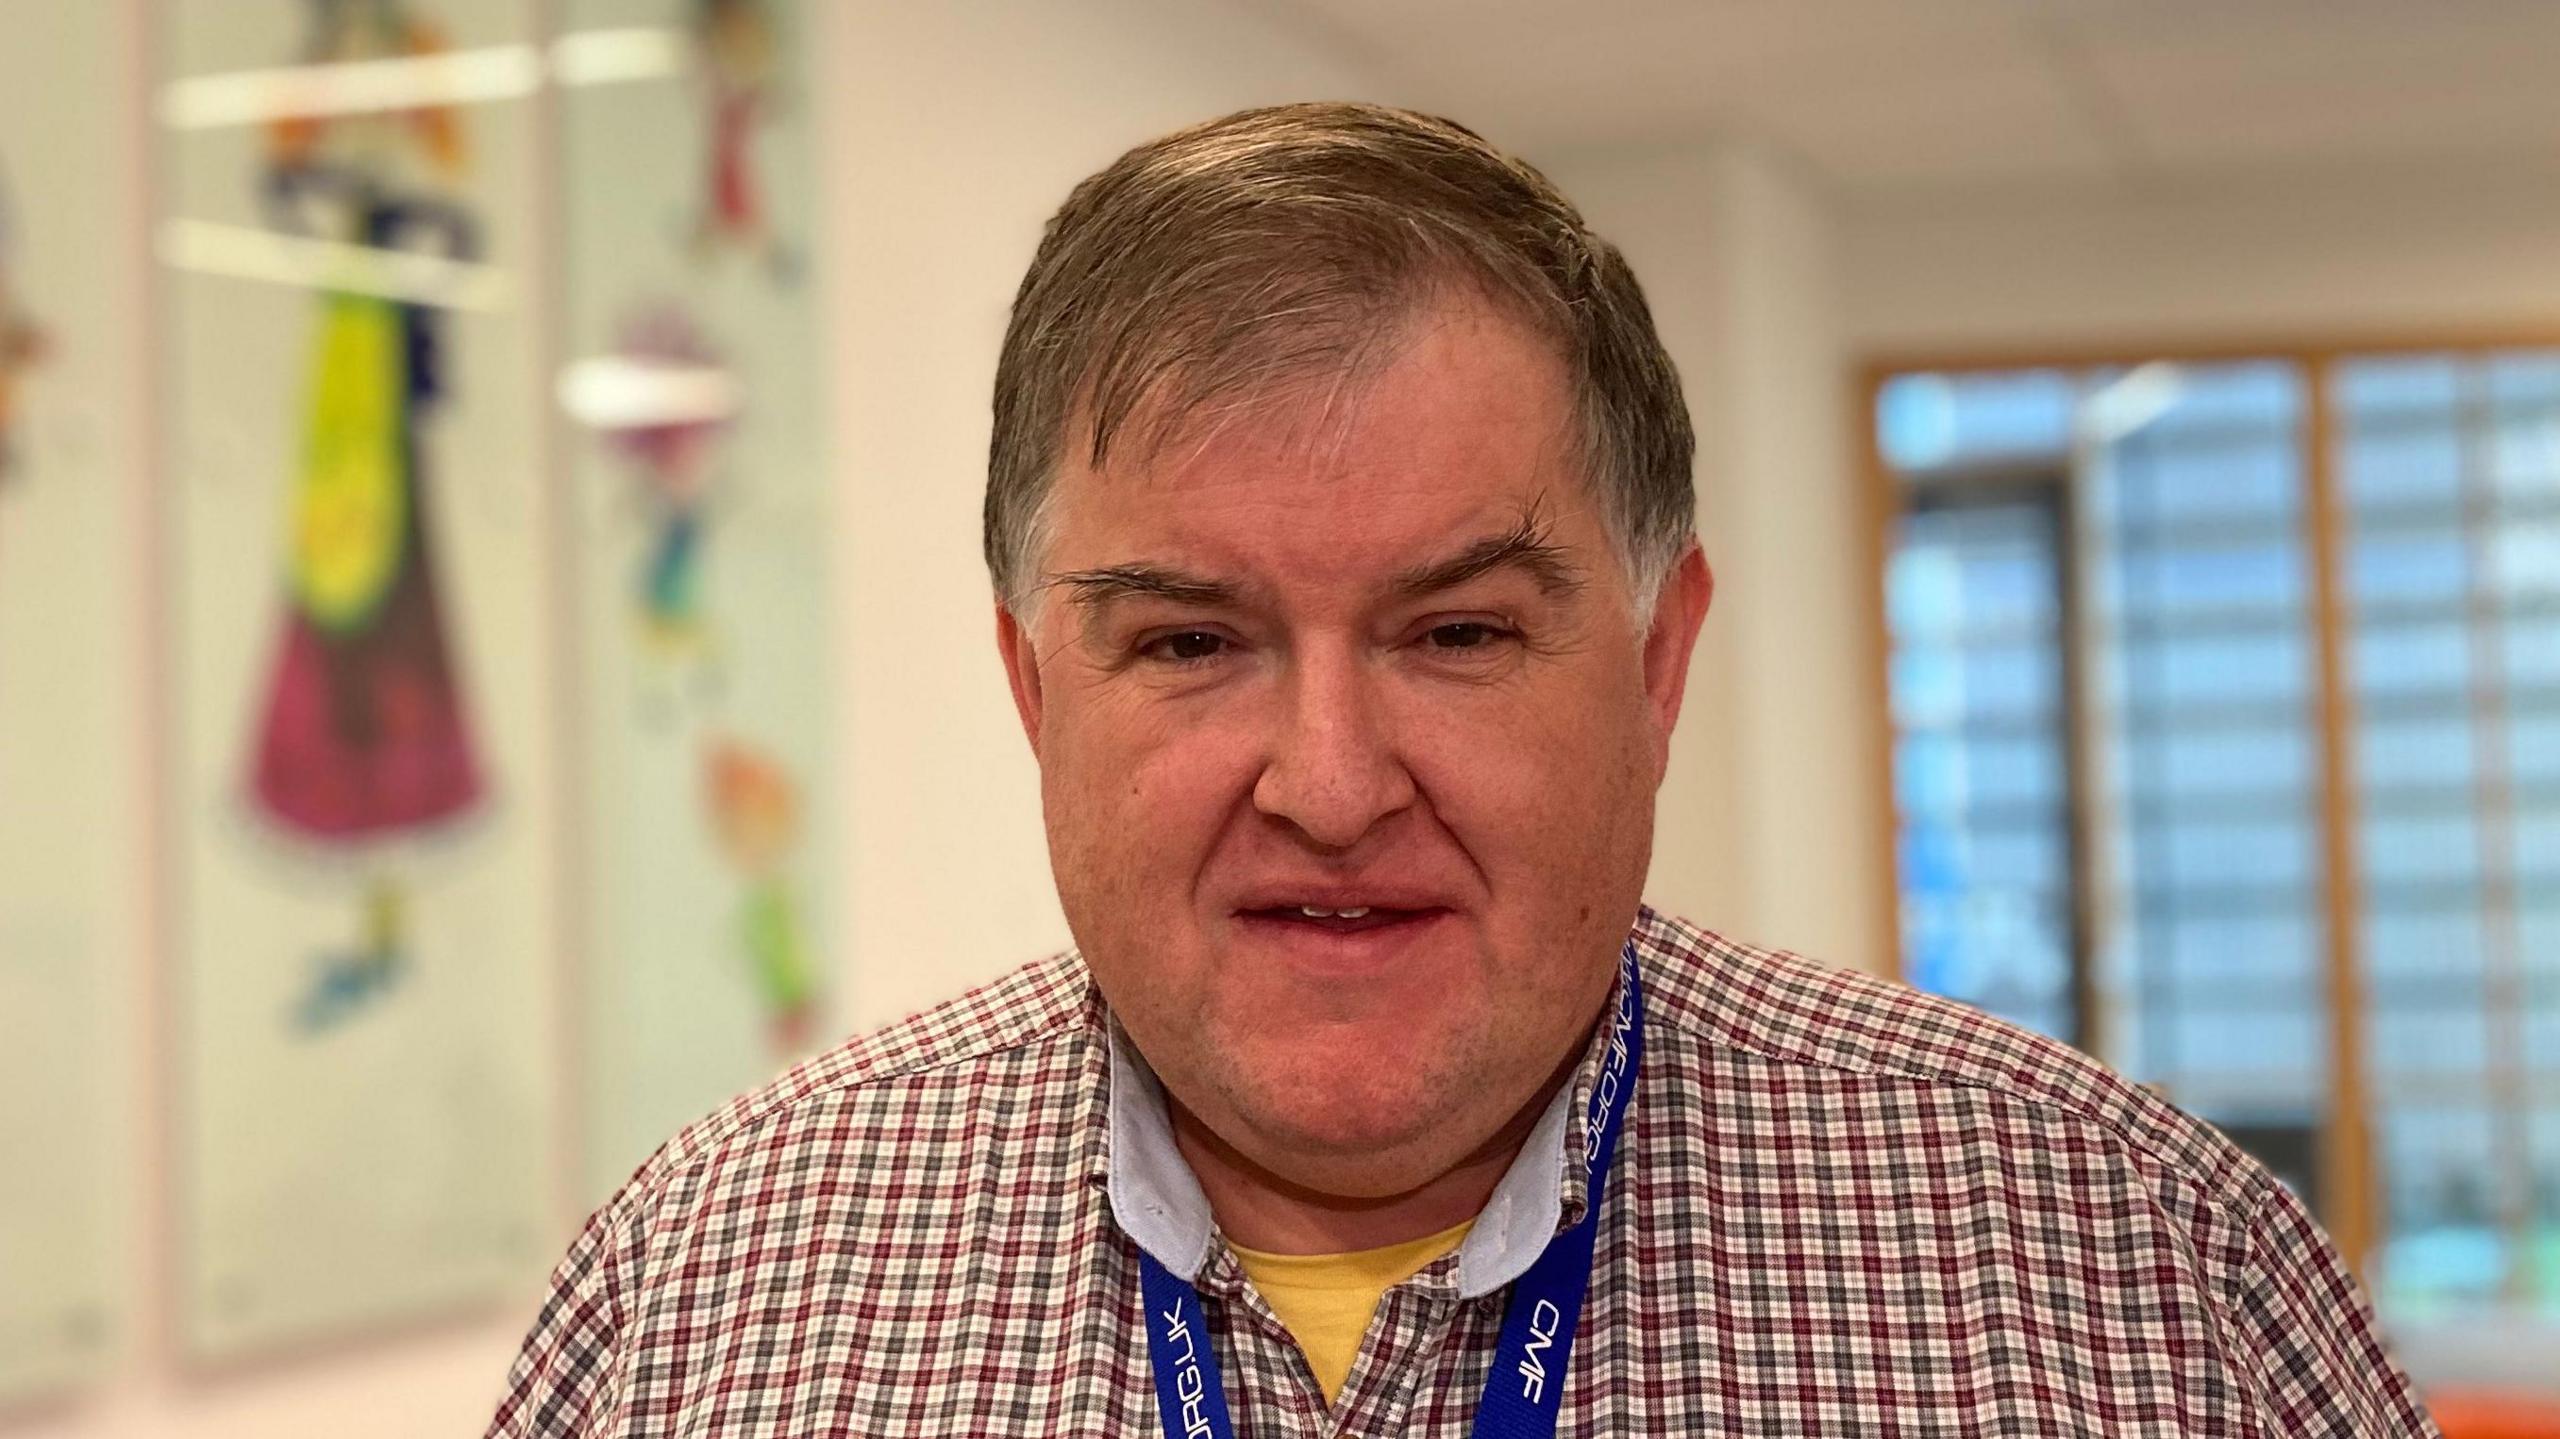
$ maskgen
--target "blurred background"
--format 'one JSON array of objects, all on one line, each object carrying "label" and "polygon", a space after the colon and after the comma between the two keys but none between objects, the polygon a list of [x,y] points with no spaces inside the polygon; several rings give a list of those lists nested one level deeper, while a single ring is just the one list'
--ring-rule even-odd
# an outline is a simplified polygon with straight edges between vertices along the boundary
[{"label": "blurred background", "polygon": [[1033,774],[994,659],[976,525],[996,342],[1041,222],[1074,182],[1142,138],[1251,103],[1352,96],[1447,112],[1542,166],[1637,265],[1700,423],[1701,530],[1720,580],[1662,806],[1653,898],[1726,932],[1910,981],[2077,1043],[2223,1127],[2301,1191],[2342,1245],[2450,1432],[2488,1433],[2560,1398],[2560,88],[2560,9],[2541,0],[1590,0],[1091,0],[0,0],[0,1434],[100,1436],[476,1434],[551,1263],[577,1222],[674,1128],[803,1055],[1061,945]]}]

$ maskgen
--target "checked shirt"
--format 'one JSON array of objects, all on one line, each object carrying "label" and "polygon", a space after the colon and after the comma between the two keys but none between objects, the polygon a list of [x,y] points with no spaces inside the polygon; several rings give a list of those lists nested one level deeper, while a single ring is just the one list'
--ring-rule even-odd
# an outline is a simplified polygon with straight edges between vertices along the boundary
[{"label": "checked shirt", "polygon": [[[2293,1196],[2215,1131],[2065,1047],[1945,1001],[1734,943],[1646,909],[1633,930],[1646,989],[1645,1053],[1602,1216],[1591,1289],[1565,1388],[1560,1434],[1698,1436],[2398,1436],[2436,1433],[2379,1341],[2363,1296]],[[1066,954],[815,1059],[679,1134],[588,1222],[554,1276],[489,1433],[497,1437],[1148,1436],[1159,1433],[1132,1234],[1115,1214],[1113,1141],[1114,1027],[1081,962]],[[1508,1288],[1469,1293],[1454,1253],[1386,1294],[1338,1403],[1328,1409],[1297,1350],[1211,1224],[1202,1252],[1161,1259],[1194,1265],[1239,1436],[1465,1436],[1489,1367]],[[1549,1125],[1519,1164],[1555,1189],[1558,1226],[1584,1211],[1577,1134]],[[1594,1042],[1570,1091],[1580,1116],[1604,1050]]]}]

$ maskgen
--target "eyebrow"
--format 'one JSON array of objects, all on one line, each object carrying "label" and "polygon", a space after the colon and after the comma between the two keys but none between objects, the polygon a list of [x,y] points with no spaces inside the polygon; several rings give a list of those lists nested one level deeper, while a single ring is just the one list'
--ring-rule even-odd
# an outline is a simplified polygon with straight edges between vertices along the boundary
[{"label": "eyebrow", "polygon": [[[1550,599],[1571,596],[1584,586],[1584,574],[1563,549],[1551,542],[1543,517],[1534,510],[1525,512],[1509,531],[1476,540],[1452,557],[1404,571],[1391,583],[1394,593],[1411,599],[1441,592],[1503,569],[1522,569]],[[1062,589],[1089,617],[1119,600],[1144,597],[1204,608],[1237,606],[1243,594],[1238,586],[1149,562],[1134,562],[1056,574],[1044,580],[1044,587]]]},{"label": "eyebrow", "polygon": [[1159,598],[1178,604],[1205,607],[1232,607],[1240,597],[1236,586],[1150,563],[1130,563],[1058,574],[1045,580],[1044,587],[1065,589],[1075,603],[1091,614],[1118,600],[1137,597]]},{"label": "eyebrow", "polygon": [[1454,588],[1487,574],[1506,569],[1525,570],[1549,599],[1565,598],[1579,591],[1585,582],[1583,572],[1564,549],[1551,542],[1545,520],[1536,509],[1526,510],[1509,531],[1477,540],[1449,559],[1407,571],[1396,580],[1394,589],[1405,598],[1419,597]]}]

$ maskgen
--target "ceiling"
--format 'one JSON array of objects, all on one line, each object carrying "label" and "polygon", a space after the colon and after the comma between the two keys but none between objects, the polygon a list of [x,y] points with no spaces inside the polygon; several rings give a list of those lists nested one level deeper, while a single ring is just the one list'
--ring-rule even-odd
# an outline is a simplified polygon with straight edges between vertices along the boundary
[{"label": "ceiling", "polygon": [[1267,13],[1374,74],[1419,107],[1448,112],[1519,150],[1542,153],[1717,134],[1750,136],[1793,155],[1843,191],[1886,191],[2038,183],[2138,184],[2281,169],[2528,164],[2545,170],[2560,157],[2560,0],[1260,0]]}]

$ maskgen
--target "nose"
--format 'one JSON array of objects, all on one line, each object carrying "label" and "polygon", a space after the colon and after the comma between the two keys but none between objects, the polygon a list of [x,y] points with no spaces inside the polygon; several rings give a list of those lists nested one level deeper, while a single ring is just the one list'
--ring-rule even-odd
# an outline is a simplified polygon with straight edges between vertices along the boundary
[{"label": "nose", "polygon": [[1357,653],[1302,653],[1290,667],[1286,696],[1266,764],[1253,790],[1258,811],[1290,823],[1318,846],[1349,850],[1383,820],[1411,805],[1417,793],[1413,778],[1400,757],[1377,690],[1379,679]]}]

